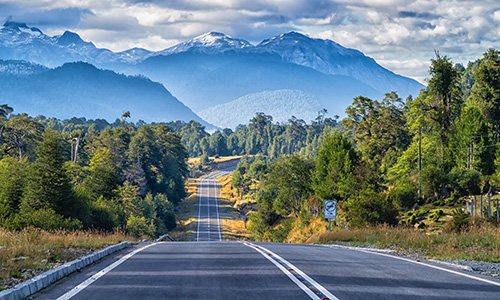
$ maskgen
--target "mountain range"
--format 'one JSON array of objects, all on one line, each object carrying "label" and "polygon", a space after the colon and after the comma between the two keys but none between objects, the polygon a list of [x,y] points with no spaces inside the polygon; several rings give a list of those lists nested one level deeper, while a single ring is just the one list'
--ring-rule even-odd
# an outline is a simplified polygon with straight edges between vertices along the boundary
[{"label": "mountain range", "polygon": [[133,120],[143,120],[151,122],[165,122],[173,120],[179,120],[186,121],[195,120],[206,126],[210,125],[208,124],[172,95],[160,84],[139,76],[128,76],[107,70],[101,70],[90,64],[82,62],[66,63],[60,67],[50,68],[23,61],[6,61],[0,60],[0,99],[15,108],[16,112],[24,112],[34,115],[41,114],[62,119],[74,117],[100,118],[113,121],[121,116],[126,110],[130,111]]},{"label": "mountain range", "polygon": [[[275,106],[283,101],[283,93],[271,91],[293,90],[302,92],[293,95],[302,95],[293,101],[297,107],[308,107],[308,103],[298,103],[306,98],[333,114],[343,115],[346,106],[351,103],[353,97],[360,95],[377,98],[390,91],[397,91],[401,96],[416,95],[423,86],[414,80],[394,73],[384,68],[358,50],[346,48],[330,40],[315,39],[296,32],[285,33],[265,40],[255,45],[245,40],[231,37],[222,33],[210,32],[160,51],[151,51],[139,48],[118,52],[96,47],[93,43],[85,41],[76,33],[68,31],[56,36],[48,36],[37,28],[25,24],[8,21],[0,29],[0,59],[28,61],[52,68],[71,62],[80,61],[128,75],[142,75],[162,84],[170,93],[196,112],[201,112],[217,126],[223,127],[227,123],[219,117],[215,118],[207,117],[206,112],[217,105],[219,111],[224,104],[240,100],[247,95],[254,99],[258,94],[259,102],[265,104],[262,108]],[[256,106],[240,105],[232,107],[234,115],[248,116]],[[272,110],[279,119],[292,113],[282,105],[281,111]],[[308,120],[310,113],[295,111],[296,117]],[[239,119],[244,124],[247,119]]]}]

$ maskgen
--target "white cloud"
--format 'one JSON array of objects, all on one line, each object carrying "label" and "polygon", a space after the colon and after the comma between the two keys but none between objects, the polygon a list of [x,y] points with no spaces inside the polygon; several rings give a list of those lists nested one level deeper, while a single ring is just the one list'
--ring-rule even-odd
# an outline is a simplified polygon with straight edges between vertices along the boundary
[{"label": "white cloud", "polygon": [[220,31],[255,42],[291,30],[298,30],[316,37],[332,39],[345,46],[359,49],[393,71],[422,80],[426,75],[429,61],[435,49],[449,55],[454,61],[463,63],[479,57],[488,47],[500,47],[500,3],[496,0],[463,0],[459,1],[437,0],[252,0],[106,0],[0,0],[0,19],[12,16],[15,20],[27,22],[51,34],[59,34],[67,29],[80,33],[84,39],[93,41],[96,45],[117,51],[137,46],[155,50],[163,49],[175,43],[212,30]]}]

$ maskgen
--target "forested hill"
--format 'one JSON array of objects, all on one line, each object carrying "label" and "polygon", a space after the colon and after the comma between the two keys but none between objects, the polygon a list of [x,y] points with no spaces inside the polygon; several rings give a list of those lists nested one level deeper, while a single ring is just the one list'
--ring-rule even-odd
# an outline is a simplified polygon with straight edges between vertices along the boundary
[{"label": "forested hill", "polygon": [[165,233],[176,226],[174,206],[185,196],[184,181],[187,175],[187,153],[178,136],[166,125],[143,125],[139,128],[126,123],[125,119],[103,129],[104,120],[84,122],[80,119],[64,122],[41,117],[33,118],[23,114],[6,117],[13,111],[8,105],[0,105],[0,227],[17,230],[28,227],[36,227],[49,230],[64,229],[90,229],[102,231],[123,230],[132,235],[154,237]]},{"label": "forested hill", "polygon": [[67,63],[60,67],[52,69],[21,61],[0,61],[0,100],[14,106],[17,112],[24,112],[34,115],[44,115],[63,119],[74,117],[101,118],[113,121],[125,111],[131,111],[133,120],[143,120],[147,122],[164,122],[178,120],[188,121],[194,120],[206,126],[209,125],[176,98],[160,84],[143,77],[135,76],[127,76],[110,71],[99,69],[87,63]]}]

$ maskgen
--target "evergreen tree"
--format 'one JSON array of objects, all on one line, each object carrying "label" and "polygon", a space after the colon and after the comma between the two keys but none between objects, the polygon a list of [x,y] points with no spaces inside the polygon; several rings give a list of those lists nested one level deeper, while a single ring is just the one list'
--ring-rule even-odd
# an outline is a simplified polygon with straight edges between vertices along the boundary
[{"label": "evergreen tree", "polygon": [[43,139],[37,149],[37,158],[30,171],[30,175],[24,196],[22,200],[21,209],[27,212],[40,209],[51,209],[62,216],[69,217],[79,217],[79,210],[78,212],[79,205],[75,199],[70,179],[64,168],[64,162],[69,159],[68,154],[66,151],[64,141],[59,133],[48,129],[43,135]]}]

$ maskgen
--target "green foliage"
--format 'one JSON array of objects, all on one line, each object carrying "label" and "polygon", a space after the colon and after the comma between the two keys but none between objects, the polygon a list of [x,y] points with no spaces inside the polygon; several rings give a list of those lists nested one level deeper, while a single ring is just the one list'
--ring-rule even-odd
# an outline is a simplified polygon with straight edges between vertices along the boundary
[{"label": "green foliage", "polygon": [[82,224],[79,220],[72,218],[66,218],[49,208],[44,209],[40,209],[28,211],[22,211],[5,222],[4,227],[11,229],[19,230],[23,228],[32,227],[38,228],[46,230],[57,230],[61,229],[70,230],[77,230],[82,228]]},{"label": "green foliage", "polygon": [[470,225],[470,217],[468,213],[461,209],[456,208],[453,212],[453,216],[452,219],[447,225],[446,229],[449,231],[460,232],[468,229]]},{"label": "green foliage", "polygon": [[471,169],[476,170],[485,175],[491,175],[494,171],[495,149],[492,145],[490,139],[488,127],[481,112],[475,106],[466,106],[457,120],[456,125],[456,132],[453,137],[453,141],[452,145],[455,151],[455,160],[458,167],[465,169]]},{"label": "green foliage", "polygon": [[[42,117],[32,118],[25,114],[8,118],[11,111],[8,107],[0,106],[0,150],[7,155],[0,160],[0,226],[16,229],[33,226],[52,230],[62,228],[67,229],[88,228],[109,231],[119,228],[125,229],[128,221],[132,215],[131,227],[133,231],[151,236],[165,232],[175,227],[174,205],[185,196],[184,181],[187,175],[187,154],[179,136],[165,124],[148,125],[142,122],[139,127],[125,121],[127,114],[123,115],[123,121],[110,124],[103,120],[88,121],[80,117],[62,121]],[[148,230],[141,227],[141,217],[146,220]]]},{"label": "green foliage", "polygon": [[369,225],[386,224],[395,224],[396,222],[397,211],[391,202],[385,199],[384,195],[369,189],[361,190],[358,195],[349,198],[346,204],[346,216],[349,222],[353,226],[360,227]]},{"label": "green foliage", "polygon": [[161,235],[170,230],[174,229],[176,226],[176,218],[174,208],[174,206],[168,199],[165,194],[158,194],[153,199],[156,212],[156,219],[157,229]]},{"label": "green foliage", "polygon": [[153,224],[152,223],[148,223],[145,217],[144,216],[140,217],[133,215],[132,215],[127,219],[127,223],[126,227],[127,233],[133,236],[138,238],[147,237],[154,237],[155,233],[155,229]]},{"label": "green foliage", "polygon": [[332,131],[326,135],[320,147],[315,162],[313,184],[314,190],[317,196],[324,199],[332,199],[343,200],[348,198],[353,192],[356,182],[354,171],[358,162],[358,156],[351,142],[336,131]]},{"label": "green foliage", "polygon": [[474,73],[474,83],[469,100],[472,103],[477,106],[484,116],[486,121],[489,125],[493,134],[495,143],[500,141],[500,57],[500,51],[493,49],[489,49],[483,56],[478,65]]},{"label": "green foliage", "polygon": [[481,175],[478,171],[474,170],[467,170],[455,168],[451,171],[450,175],[452,179],[452,186],[461,196],[479,194],[480,192]]},{"label": "green foliage", "polygon": [[392,189],[388,191],[388,200],[396,205],[400,209],[407,210],[413,207],[417,202],[418,195],[417,194],[417,188],[413,182],[408,178],[404,178],[397,181]]},{"label": "green foliage", "polygon": [[44,133],[42,141],[37,149],[37,158],[30,170],[30,174],[21,204],[21,211],[28,212],[41,209],[51,209],[57,213],[65,217],[79,217],[79,213],[78,209],[81,204],[77,202],[72,188],[70,179],[65,170],[64,165],[66,158],[66,153],[64,149],[64,142],[60,134],[51,130],[49,130]]},{"label": "green foliage", "polygon": [[385,94],[385,98],[381,101],[374,100],[360,96],[353,100],[353,104],[346,109],[347,117],[342,124],[348,131],[354,142],[361,153],[362,158],[365,168],[364,180],[377,185],[385,174],[387,168],[393,164],[397,158],[408,145],[410,142],[410,138],[406,123],[406,117],[404,114],[404,104],[402,100],[395,92]]},{"label": "green foliage", "polygon": [[300,212],[305,201],[312,195],[313,191],[311,187],[311,173],[314,167],[313,162],[297,155],[278,158],[270,167],[268,178],[266,183],[274,187],[275,194],[275,198],[273,202],[273,209],[279,214],[285,216],[292,214],[295,216]]},{"label": "green foliage", "polygon": [[26,178],[28,175],[28,163],[24,160],[20,161],[17,159],[10,157],[4,157],[0,162],[0,220],[7,218],[14,214],[18,211],[26,183]]}]

